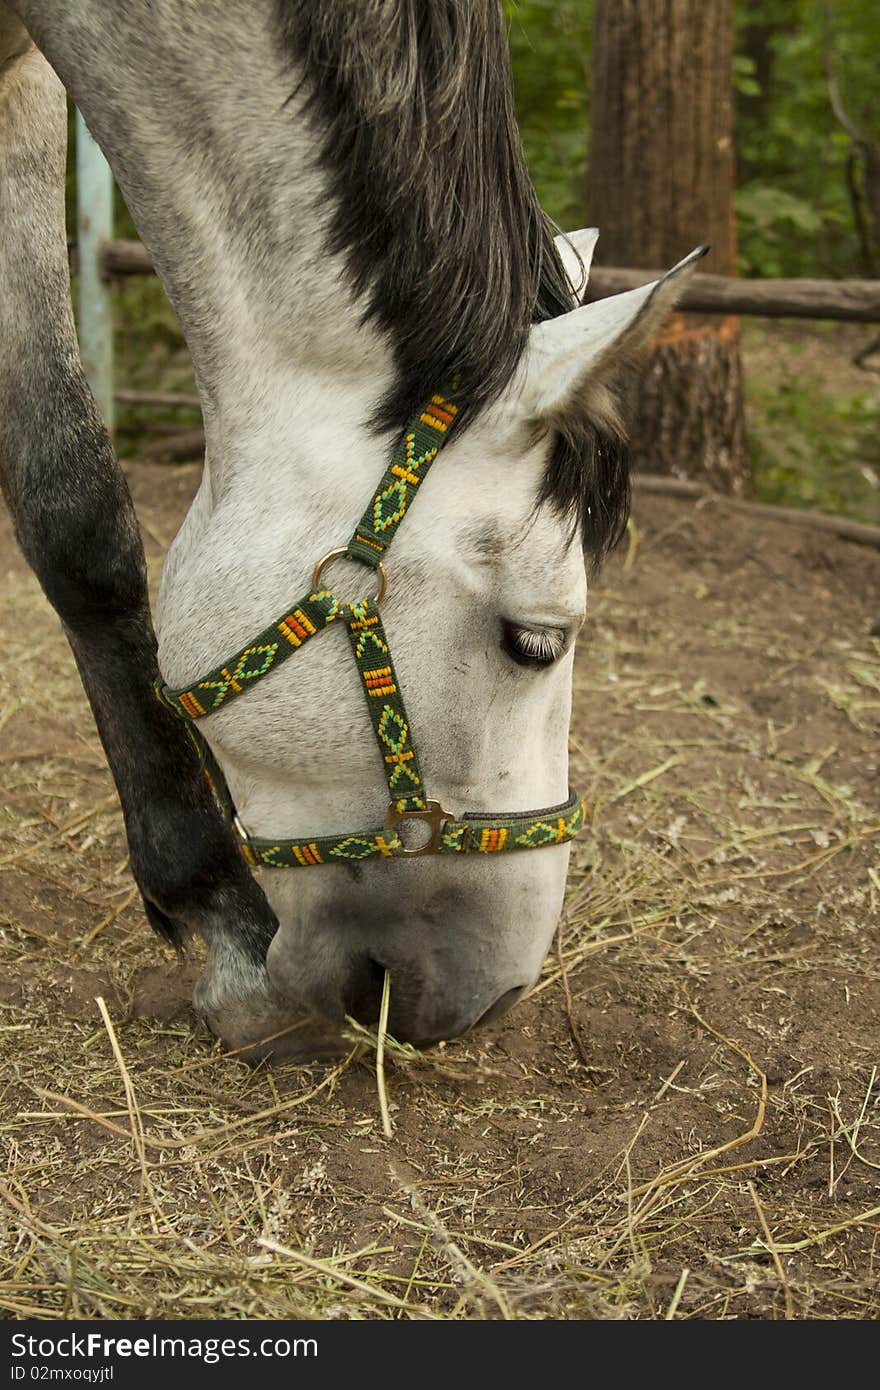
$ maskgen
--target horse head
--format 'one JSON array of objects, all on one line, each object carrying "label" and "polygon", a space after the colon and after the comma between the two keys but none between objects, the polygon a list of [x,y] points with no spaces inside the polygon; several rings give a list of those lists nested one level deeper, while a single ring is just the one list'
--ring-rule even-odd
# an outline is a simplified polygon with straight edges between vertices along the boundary
[{"label": "horse head", "polygon": [[[239,636],[253,630],[271,595],[291,599],[331,541],[344,541],[366,496],[375,498],[353,535],[378,537],[389,513],[401,532],[382,557],[381,625],[371,629],[357,603],[376,587],[376,575],[356,562],[359,548],[335,547],[277,629],[295,647],[296,657],[269,673],[277,631],[265,632],[182,697],[207,717],[200,724],[223,773],[279,926],[266,962],[278,1024],[293,1018],[297,1050],[325,1046],[347,1014],[374,1023],[386,970],[392,979],[390,1027],[396,1037],[421,1044],[452,1037],[506,1010],[535,982],[560,917],[568,864],[570,831],[582,812],[567,783],[574,642],[585,619],[588,565],[583,536],[599,525],[609,544],[625,516],[627,486],[616,391],[625,368],[667,315],[699,250],[655,284],[580,306],[597,232],[591,229],[556,241],[573,292],[570,311],[534,325],[519,365],[502,391],[458,432],[454,398],[435,393],[420,419],[450,437],[440,450],[411,432],[376,492],[376,464],[334,444],[334,419],[315,419],[309,481],[273,479],[274,499],[261,479],[229,484],[232,506],[213,508],[249,537],[224,552],[216,526],[192,549],[163,600],[162,653],[166,666],[191,669],[192,617],[203,623],[204,604],[195,596],[210,569],[216,627]],[[201,986],[201,1004],[220,1032],[228,1032],[229,984],[222,959],[214,959]],[[553,463],[565,438],[587,449],[575,478],[554,479]],[[337,632],[307,641],[328,611],[332,620],[347,612],[357,656]],[[394,808],[413,804],[413,825],[394,819]],[[419,807],[442,807],[433,826]],[[233,1031],[236,1039],[254,1032],[254,1021]],[[220,976],[223,1006],[211,997]]]}]

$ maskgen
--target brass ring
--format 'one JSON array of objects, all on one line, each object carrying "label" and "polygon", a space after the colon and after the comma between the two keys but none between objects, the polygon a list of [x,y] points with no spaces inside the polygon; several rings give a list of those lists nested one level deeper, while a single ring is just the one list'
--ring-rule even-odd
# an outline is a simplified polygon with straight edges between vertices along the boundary
[{"label": "brass ring", "polygon": [[[312,576],[312,592],[318,591],[322,572],[327,565],[334,560],[344,557],[357,562],[356,557],[350,556],[347,545],[329,550],[315,565]],[[378,605],[383,601],[387,590],[387,573],[384,562],[380,561],[376,567],[379,577],[379,585],[373,601]]]},{"label": "brass ring", "polygon": [[425,804],[425,809],[420,811],[399,811],[395,803],[390,803],[386,816],[385,829],[389,831],[396,831],[399,826],[407,822],[418,821],[427,826],[431,833],[429,839],[423,844],[414,848],[407,848],[403,843],[396,852],[399,857],[415,857],[438,852],[445,824],[454,820],[453,816],[442,808],[438,801],[428,800]]}]

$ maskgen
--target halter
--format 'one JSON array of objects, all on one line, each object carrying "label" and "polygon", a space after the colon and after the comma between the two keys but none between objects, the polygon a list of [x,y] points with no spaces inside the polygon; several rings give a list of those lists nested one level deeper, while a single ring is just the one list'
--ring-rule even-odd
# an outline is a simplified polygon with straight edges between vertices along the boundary
[{"label": "halter", "polygon": [[[438,854],[497,853],[562,844],[572,839],[584,825],[587,808],[574,792],[562,805],[537,811],[496,815],[471,812],[458,819],[426,796],[419,762],[379,610],[389,582],[383,558],[419,487],[456,422],[457,406],[445,395],[437,394],[409,425],[395,449],[377,489],[348,544],[327,552],[314,567],[310,592],[259,633],[250,643],[193,684],[174,691],[160,680],[155,684],[158,698],[186,722],[218,801],[240,836],[243,855],[251,865],[277,868],[306,867],[332,862]],[[334,622],[346,627],[380,753],[390,796],[384,827],[345,835],[303,837],[296,841],[249,837],[238,819],[223,773],[194,723],[243,694]],[[378,573],[376,594],[344,604],[332,590],[321,586],[323,572],[331,561],[343,557],[361,562]],[[416,848],[405,844],[399,831],[413,821],[425,827],[429,836]]]}]

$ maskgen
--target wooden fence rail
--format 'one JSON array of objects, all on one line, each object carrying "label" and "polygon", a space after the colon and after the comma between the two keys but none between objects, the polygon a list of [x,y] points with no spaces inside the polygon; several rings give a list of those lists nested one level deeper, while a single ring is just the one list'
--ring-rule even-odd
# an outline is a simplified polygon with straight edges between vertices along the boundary
[{"label": "wooden fence rail", "polygon": [[[841,320],[865,323],[880,323],[880,280],[744,279],[707,274],[694,274],[685,289],[679,307],[690,312],[718,314]],[[642,270],[593,267],[590,275],[588,299],[600,299],[643,284],[662,273]]]},{"label": "wooden fence rail", "polygon": [[[684,292],[680,308],[698,313],[839,320],[866,323],[880,322],[880,280],[747,279],[695,273]],[[139,242],[115,240],[104,242],[100,254],[101,269],[106,278],[153,273],[153,264],[148,252]],[[591,269],[588,299],[597,300],[642,284],[660,275],[662,271],[597,267]]]}]

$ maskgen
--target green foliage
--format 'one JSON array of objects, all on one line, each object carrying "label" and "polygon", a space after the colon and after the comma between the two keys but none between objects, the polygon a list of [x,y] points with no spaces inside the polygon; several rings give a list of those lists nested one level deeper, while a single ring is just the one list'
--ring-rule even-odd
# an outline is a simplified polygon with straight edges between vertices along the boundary
[{"label": "green foliage", "polygon": [[[742,274],[752,276],[844,277],[864,274],[846,171],[852,141],[832,111],[824,67],[826,52],[849,119],[866,137],[880,141],[880,105],[877,101],[880,42],[880,4],[871,0],[737,0],[737,50],[733,75],[736,97],[736,138],[739,172],[736,199]],[[519,119],[530,170],[547,212],[563,226],[579,226],[584,216],[589,117],[590,29],[594,0],[506,0]]]},{"label": "green foliage", "polygon": [[[820,331],[815,338],[805,335],[799,343],[790,331],[780,353],[781,370],[746,370],[745,381],[748,438],[756,497],[765,502],[806,507],[880,524],[880,397],[867,374],[864,390],[828,382],[836,365],[845,360],[837,343],[828,351]],[[747,367],[749,340],[755,341],[766,331],[753,326],[745,339]]]},{"label": "green foliage", "polygon": [[[158,279],[151,276],[134,276],[116,283],[113,297],[117,382],[130,390],[159,391],[192,395],[196,390],[191,362],[178,321]],[[119,405],[117,409],[117,432],[126,442],[119,447],[126,452],[136,452],[140,441],[173,427],[184,429],[196,423],[188,414],[153,406],[148,408]]]},{"label": "green foliage", "polygon": [[582,226],[584,219],[590,83],[590,33],[594,0],[505,0],[515,83],[518,118],[529,168],[545,209],[554,221],[568,230]]},{"label": "green foliage", "polygon": [[[872,0],[738,0],[734,74],[738,183],[735,195],[742,274],[757,277],[844,277],[864,274],[847,178],[851,140],[832,111],[823,59],[826,50],[849,120],[868,138],[880,140],[880,105],[876,102],[880,25],[880,2]],[[746,384],[749,445],[757,495],[766,501],[838,511],[880,524],[880,406],[873,378],[866,373],[864,386],[828,387],[821,362],[804,363],[802,343],[787,340],[783,370],[770,371],[750,362],[748,343],[763,330],[752,324],[746,332]],[[561,226],[576,227],[584,220],[588,133],[591,0],[507,0],[519,119],[530,170],[545,208]],[[849,348],[841,341],[827,357],[827,364],[845,362]],[[820,325],[802,328],[804,345],[823,337]]]},{"label": "green foliage", "polygon": [[837,80],[843,105],[852,124],[868,139],[880,140],[880,110],[876,104],[878,54],[880,50],[880,7],[875,0],[850,0],[836,5],[827,0],[747,0],[737,5],[739,54],[736,62],[738,182],[736,201],[739,232],[741,273],[752,276],[856,276],[864,273],[846,175],[852,141],[832,111],[825,69],[828,65]]}]

